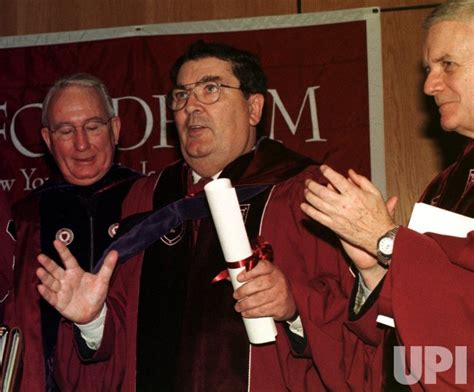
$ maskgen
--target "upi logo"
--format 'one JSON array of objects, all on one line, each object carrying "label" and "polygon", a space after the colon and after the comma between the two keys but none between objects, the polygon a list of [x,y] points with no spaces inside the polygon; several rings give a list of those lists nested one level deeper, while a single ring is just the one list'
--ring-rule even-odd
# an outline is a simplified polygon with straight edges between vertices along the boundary
[{"label": "upi logo", "polygon": [[411,346],[409,360],[410,365],[408,372],[406,366],[407,362],[405,346],[394,346],[394,377],[400,383],[406,385],[412,385],[420,381],[425,384],[436,384],[438,374],[454,368],[454,378],[453,382],[456,384],[467,384],[467,346],[456,346],[454,354],[447,348],[440,346]]}]

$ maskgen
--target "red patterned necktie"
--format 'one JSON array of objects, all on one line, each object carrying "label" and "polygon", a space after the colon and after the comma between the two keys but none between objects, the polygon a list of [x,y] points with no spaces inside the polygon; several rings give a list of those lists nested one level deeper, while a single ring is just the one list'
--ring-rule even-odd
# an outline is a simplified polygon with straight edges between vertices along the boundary
[{"label": "red patterned necktie", "polygon": [[[203,191],[204,187],[208,182],[212,181],[212,178],[204,177],[200,178],[197,183],[192,183],[192,176],[188,176],[188,184],[187,197],[193,197],[199,193]],[[200,219],[192,220],[193,234],[193,245],[197,244],[196,243],[198,233],[200,224]]]}]

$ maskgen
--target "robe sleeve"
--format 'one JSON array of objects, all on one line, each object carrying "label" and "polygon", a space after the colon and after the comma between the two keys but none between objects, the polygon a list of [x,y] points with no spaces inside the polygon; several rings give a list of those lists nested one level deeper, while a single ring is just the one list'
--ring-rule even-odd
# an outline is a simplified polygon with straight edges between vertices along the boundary
[{"label": "robe sleeve", "polygon": [[0,192],[0,321],[3,321],[4,305],[10,295],[12,289],[14,257],[13,258],[14,246],[14,240],[12,236],[11,229],[12,225],[10,207],[4,192]]},{"label": "robe sleeve", "polygon": [[126,357],[125,312],[126,302],[126,291],[123,286],[123,274],[119,265],[114,278],[107,300],[108,309],[105,321],[103,338],[99,349],[90,356],[86,357],[81,356],[81,351],[78,346],[78,337],[72,322],[62,319],[59,331],[56,355],[56,361],[55,378],[60,390],[91,390],[106,391],[119,390],[123,380],[125,369],[125,362],[120,359]]},{"label": "robe sleeve", "polygon": [[[109,391],[130,390],[134,389],[134,377],[126,375],[136,372],[127,364],[135,362],[123,360],[131,355],[135,355],[135,345],[131,343],[137,332],[130,329],[133,324],[128,318],[136,319],[138,310],[138,289],[139,279],[129,279],[139,275],[142,253],[116,267],[110,286],[107,298],[107,313],[105,321],[103,338],[99,349],[86,358],[82,355],[76,339],[73,323],[62,318],[60,327],[56,352],[56,360],[55,377],[60,390],[76,390]],[[132,186],[123,204],[122,217],[125,218],[133,214],[151,210],[153,202],[153,191],[156,184],[156,177],[148,177],[139,180]]]},{"label": "robe sleeve", "polygon": [[[275,262],[287,276],[302,321],[307,344],[306,350],[299,355],[291,351],[287,334],[280,327],[277,342],[285,379],[290,390],[319,390],[316,388],[327,388],[331,390],[344,391],[350,389],[349,381],[345,370],[343,324],[347,317],[347,306],[354,280],[349,264],[343,256],[338,239],[324,227],[317,225],[304,215],[300,208],[303,199],[304,179],[319,177],[317,168],[312,167],[288,181],[275,187],[266,211],[262,234],[273,245]],[[286,227],[282,230],[273,230],[276,225]]]},{"label": "robe sleeve", "polygon": [[[362,342],[374,347],[373,353],[383,350],[383,333],[381,327],[374,321],[379,313],[394,318],[399,345],[405,346],[409,360],[411,347],[416,346],[428,347],[435,346],[447,350],[454,358],[458,349],[474,347],[474,337],[469,328],[472,323],[474,313],[472,275],[474,261],[474,235],[472,231],[465,239],[429,233],[423,235],[401,226],[397,234],[392,260],[382,288],[369,305],[364,307],[365,312],[356,319],[348,323],[349,328],[356,333]],[[440,391],[452,388],[456,383],[456,366],[454,365],[448,370],[437,373],[435,389]],[[467,361],[460,361],[457,367],[469,375],[474,374],[474,357],[468,350]],[[474,380],[469,379],[461,387],[473,390]],[[424,381],[422,377],[420,385],[412,386],[416,390],[422,387]],[[367,362],[374,361],[374,356],[367,355]]]},{"label": "robe sleeve", "polygon": [[391,306],[400,342],[407,347],[416,346],[440,346],[449,351],[454,358],[457,347],[468,348],[467,364],[459,363],[448,370],[437,374],[436,387],[440,390],[447,390],[456,384],[456,368],[465,366],[470,377],[462,387],[471,391],[474,387],[474,356],[470,352],[469,348],[474,347],[474,337],[469,326],[473,326],[474,304],[474,291],[472,267],[474,258],[474,240],[472,231],[467,238],[457,238],[435,234],[423,235],[402,227],[397,235],[392,263],[387,277],[390,281],[391,293],[385,296],[391,299]]}]

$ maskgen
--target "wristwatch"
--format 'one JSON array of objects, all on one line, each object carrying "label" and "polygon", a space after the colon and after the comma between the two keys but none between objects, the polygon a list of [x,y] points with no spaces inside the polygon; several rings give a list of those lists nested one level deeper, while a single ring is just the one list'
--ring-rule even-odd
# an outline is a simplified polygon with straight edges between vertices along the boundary
[{"label": "wristwatch", "polygon": [[396,226],[391,229],[379,238],[377,242],[377,259],[380,264],[386,267],[389,267],[389,262],[392,256],[395,238],[398,230],[400,226]]}]

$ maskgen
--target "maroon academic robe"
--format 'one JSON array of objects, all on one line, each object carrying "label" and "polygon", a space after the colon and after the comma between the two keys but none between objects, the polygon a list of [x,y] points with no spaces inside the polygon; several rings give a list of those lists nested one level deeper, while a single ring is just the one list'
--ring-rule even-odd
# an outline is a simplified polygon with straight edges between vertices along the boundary
[{"label": "maroon academic robe", "polygon": [[[308,178],[323,179],[317,166],[309,166],[275,184],[272,189],[262,216],[259,233],[273,245],[275,263],[286,274],[297,304],[308,342],[306,351],[301,355],[292,352],[287,334],[281,323],[277,323],[278,333],[276,344],[249,346],[245,335],[241,337],[249,348],[246,355],[238,360],[249,370],[245,375],[245,389],[252,391],[322,391],[327,390],[344,391],[350,389],[345,373],[342,323],[347,312],[347,302],[354,281],[354,277],[340,252],[337,239],[322,226],[316,226],[316,234],[308,229],[306,224],[312,225],[301,212],[300,204],[303,200],[304,181]],[[70,323],[64,322],[60,337],[59,364],[64,364],[63,368],[58,369],[58,378],[65,390],[116,391],[134,391],[136,386],[137,323],[140,275],[143,259],[142,254],[120,265],[114,278],[107,301],[108,311],[102,345],[93,358],[86,360],[70,350],[74,332]],[[282,162],[291,167],[291,154],[277,142],[266,141],[258,145],[256,152],[251,152],[252,159],[248,170],[233,183],[239,185],[265,183],[266,173],[289,170]],[[145,179],[136,183],[124,205],[125,215],[150,209],[152,202],[150,198],[159,176]],[[216,377],[211,368],[208,374],[199,374],[200,385],[193,379],[191,386],[194,391],[220,390],[217,386],[210,384],[206,377]],[[205,342],[206,324],[196,323],[203,332],[196,338]],[[158,370],[161,361],[166,361],[166,353],[157,353],[156,365]],[[206,362],[210,358],[203,357],[195,366],[206,370]],[[229,350],[228,345],[214,346],[216,350]],[[213,344],[211,335],[208,345]],[[224,285],[230,282],[219,282]]]},{"label": "maroon academic robe", "polygon": [[13,265],[14,239],[11,232],[11,215],[9,203],[4,192],[0,192],[0,322],[2,322],[6,303],[8,302],[10,293],[12,288],[13,274]]},{"label": "maroon academic robe", "polygon": [[[55,341],[57,332],[51,328],[44,330],[50,318],[45,316],[45,308],[41,306],[41,299],[37,288],[39,281],[36,275],[36,270],[39,266],[37,259],[38,253],[45,253],[58,260],[51,251],[53,241],[57,236],[57,229],[63,227],[74,228],[74,241],[68,245],[75,255],[80,254],[79,260],[83,260],[81,252],[91,254],[90,250],[95,248],[98,253],[100,247],[105,248],[112,240],[113,232],[106,229],[119,222],[121,210],[121,203],[133,181],[138,178],[138,174],[128,169],[115,165],[99,182],[88,187],[79,187],[66,183],[60,178],[51,179],[42,187],[38,188],[16,204],[13,209],[16,231],[18,241],[15,250],[15,266],[13,280],[13,295],[8,305],[5,321],[7,325],[18,326],[22,330],[24,346],[22,357],[22,369],[19,384],[19,390],[29,392],[44,392],[52,382],[51,377],[46,381],[47,375],[52,376],[52,364],[48,373],[45,367],[45,351],[54,350],[55,342],[45,347],[45,336],[53,336]],[[94,214],[89,215],[85,213],[84,201],[79,197],[80,193],[79,188],[91,190],[91,201],[96,200],[99,206]],[[89,233],[90,223],[94,220],[94,244],[91,244]],[[76,217],[80,214],[87,217],[87,222]],[[56,314],[53,309],[47,316]],[[104,208],[106,204],[111,208]]]},{"label": "maroon academic robe", "polygon": [[[398,344],[407,348],[406,374],[410,373],[409,356],[413,346],[422,346],[425,353],[426,347],[439,346],[448,350],[454,360],[452,365],[448,370],[436,373],[435,384],[428,378],[423,364],[423,374],[418,382],[410,386],[413,391],[430,390],[437,391],[458,390],[474,390],[474,334],[471,329],[474,325],[474,232],[469,233],[468,238],[459,238],[435,234],[420,234],[407,228],[401,227],[396,238],[391,264],[380,291],[377,300],[369,299],[369,303],[358,320],[349,322],[347,326],[351,331],[355,331],[362,339],[358,343],[359,352],[354,353],[356,367],[365,362],[366,366],[372,370],[366,380],[366,390],[376,391],[381,389],[382,377],[383,329],[377,326],[375,320],[378,314],[394,317]],[[457,161],[437,176],[424,193],[420,201],[474,218],[474,143],[471,142]],[[467,363],[461,356],[455,360],[456,347],[467,347]],[[467,372],[467,381],[461,376]],[[428,360],[432,349],[428,348]],[[385,369],[385,372],[393,372],[393,369]],[[456,368],[459,373],[456,381]]]}]

